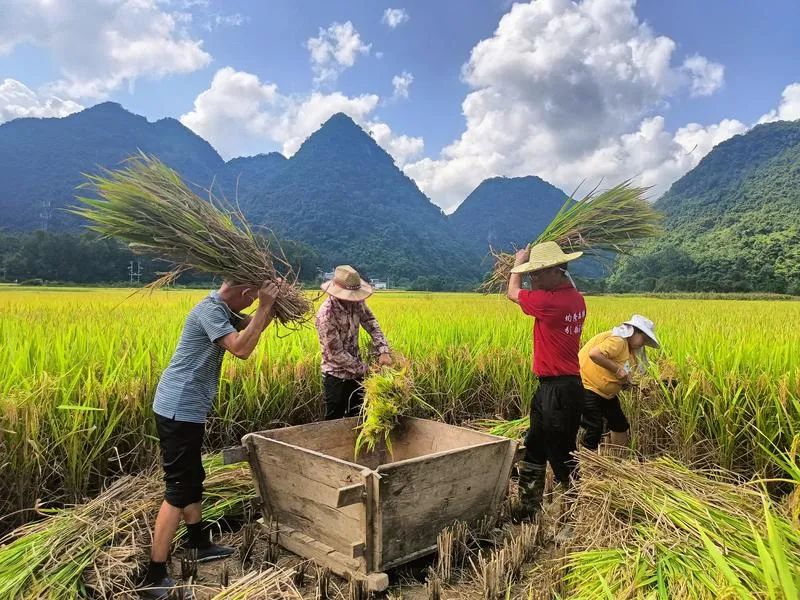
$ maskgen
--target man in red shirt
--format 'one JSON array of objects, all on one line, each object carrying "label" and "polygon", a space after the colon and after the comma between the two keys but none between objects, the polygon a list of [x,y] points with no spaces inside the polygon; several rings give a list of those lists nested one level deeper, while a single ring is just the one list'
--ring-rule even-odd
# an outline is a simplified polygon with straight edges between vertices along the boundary
[{"label": "man in red shirt", "polygon": [[[567,263],[581,256],[582,252],[565,254],[555,242],[546,242],[518,252],[508,286],[508,298],[519,305],[524,313],[535,318],[533,333],[533,371],[539,380],[539,386],[532,402],[529,431],[525,441],[525,459],[519,463],[519,484],[521,509],[526,516],[533,517],[541,509],[545,482],[546,464],[550,462],[556,481],[567,490],[576,464],[572,455],[576,448],[576,438],[580,423],[583,393],[578,355],[586,308],[583,297],[576,289],[566,271]],[[522,273],[531,273],[531,291],[522,289]]]}]

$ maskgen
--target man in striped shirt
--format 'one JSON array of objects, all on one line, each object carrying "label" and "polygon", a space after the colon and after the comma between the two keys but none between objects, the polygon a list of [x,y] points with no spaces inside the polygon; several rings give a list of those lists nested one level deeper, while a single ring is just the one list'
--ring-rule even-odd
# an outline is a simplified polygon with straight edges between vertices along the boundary
[{"label": "man in striped shirt", "polygon": [[[166,565],[172,541],[181,521],[186,523],[187,531],[183,547],[196,551],[198,561],[216,560],[232,554],[234,549],[210,543],[210,533],[202,521],[202,496],[205,474],[200,457],[206,420],[217,394],[223,357],[226,351],[241,359],[247,359],[255,349],[262,333],[273,318],[273,306],[279,290],[275,283],[264,283],[261,288],[226,282],[216,291],[212,292],[193,308],[186,319],[180,339],[170,362],[160,378],[153,404],[164,473],[165,496],[155,523],[150,563],[142,596],[148,598],[166,598],[177,584],[167,573]],[[254,315],[245,317],[238,313],[250,306],[257,298],[259,303]]]}]

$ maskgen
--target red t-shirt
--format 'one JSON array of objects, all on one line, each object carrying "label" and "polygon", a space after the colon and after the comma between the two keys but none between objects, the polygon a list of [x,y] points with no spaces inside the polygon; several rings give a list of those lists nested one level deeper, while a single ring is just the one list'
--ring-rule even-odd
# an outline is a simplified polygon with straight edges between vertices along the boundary
[{"label": "red t-shirt", "polygon": [[540,377],[571,375],[581,375],[578,357],[582,329],[586,314],[586,308],[583,296],[569,283],[552,290],[519,291],[518,302],[524,313],[535,318],[533,333],[533,372]]}]

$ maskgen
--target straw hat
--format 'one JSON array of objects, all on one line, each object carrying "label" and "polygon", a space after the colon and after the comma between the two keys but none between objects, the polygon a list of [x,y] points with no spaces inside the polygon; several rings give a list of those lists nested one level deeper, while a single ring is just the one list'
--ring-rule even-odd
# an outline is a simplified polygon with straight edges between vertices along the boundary
[{"label": "straw hat", "polygon": [[563,264],[576,259],[583,255],[583,252],[564,253],[558,244],[554,242],[544,242],[531,247],[529,261],[512,268],[511,273],[524,273],[537,271]]},{"label": "straw hat", "polygon": [[654,331],[655,327],[653,322],[642,315],[634,314],[629,321],[624,322],[624,325],[629,325],[638,329],[644,333],[647,339],[645,343],[647,345],[656,348],[660,348],[660,343],[657,338]]},{"label": "straw hat", "polygon": [[347,301],[362,301],[369,297],[373,292],[372,288],[367,282],[363,280],[355,269],[348,265],[345,265],[336,267],[333,279],[326,282],[321,285],[321,289],[325,292],[339,299]]}]

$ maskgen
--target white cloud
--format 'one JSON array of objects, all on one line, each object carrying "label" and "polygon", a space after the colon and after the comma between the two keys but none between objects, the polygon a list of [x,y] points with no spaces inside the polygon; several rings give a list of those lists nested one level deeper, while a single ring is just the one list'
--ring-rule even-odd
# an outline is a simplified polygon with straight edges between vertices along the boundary
[{"label": "white cloud", "polygon": [[592,175],[591,182],[602,178],[608,183],[616,183],[626,178],[635,177],[639,185],[653,187],[649,195],[654,198],[662,194],[672,182],[696,166],[703,157],[717,144],[733,136],[747,131],[747,126],[735,119],[725,119],[719,123],[707,126],[691,123],[672,133],[665,129],[663,116],[656,116],[643,120],[635,132],[624,134],[598,147],[591,153],[575,161],[557,166],[552,171],[554,178],[560,181],[578,182],[590,171]]},{"label": "white cloud", "polygon": [[56,96],[40,96],[34,91],[19,81],[7,78],[0,82],[0,123],[23,117],[63,117],[83,109],[83,106],[73,101],[62,99]]},{"label": "white cloud", "polygon": [[333,22],[327,29],[320,28],[318,37],[311,38],[307,41],[306,45],[310,53],[310,59],[315,76],[314,80],[316,84],[330,83],[334,82],[342,71],[353,66],[359,55],[369,53],[372,45],[363,43],[352,22],[348,21],[344,23]]},{"label": "white cloud", "polygon": [[214,14],[210,16],[206,25],[206,30],[212,30],[221,27],[236,27],[241,26],[249,21],[249,18],[239,13],[234,13],[230,14]]},{"label": "white cloud", "polygon": [[53,91],[75,98],[103,98],[112,91],[143,76],[158,78],[173,74],[194,71],[208,64],[211,57],[202,48],[202,42],[191,37],[180,25],[186,22],[186,14],[166,12],[155,0],[5,0],[3,8],[3,17],[0,21],[0,53],[12,51],[19,44],[28,43],[47,48],[57,61],[62,77],[51,86]]},{"label": "white cloud", "polygon": [[393,29],[408,21],[410,17],[406,9],[388,8],[383,12],[382,22]]},{"label": "white cloud", "polygon": [[763,123],[772,122],[780,120],[791,121],[800,119],[800,83],[795,82],[785,87],[782,93],[782,100],[778,108],[770,111],[764,115],[759,119],[759,123]]},{"label": "white cloud", "polygon": [[366,127],[375,141],[389,153],[394,158],[397,165],[401,168],[410,161],[418,157],[424,151],[424,142],[422,137],[412,137],[404,135],[397,136],[393,135],[391,128],[385,123],[377,121],[372,121],[365,124]]},{"label": "white cloud", "polygon": [[394,89],[393,98],[396,99],[402,98],[407,99],[409,96],[409,89],[414,79],[413,75],[407,71],[403,71],[401,75],[395,75],[392,79],[393,91]]},{"label": "white cloud", "polygon": [[[699,95],[711,93],[723,83],[723,67],[696,55],[681,63],[675,63],[675,41],[655,34],[634,12],[635,0],[541,0],[515,5],[503,16],[493,36],[478,43],[472,50],[469,61],[463,67],[463,79],[473,88],[461,104],[466,122],[464,132],[435,158],[425,158],[404,169],[444,210],[451,210],[484,178],[500,175],[514,176],[536,174],[570,191],[584,180],[597,182],[602,176],[614,181],[639,175],[660,192],[689,166],[697,162],[697,150],[689,153],[674,135],[664,130],[663,119],[657,116],[670,97],[680,93]],[[717,139],[740,129],[733,121],[693,131],[696,138]]]},{"label": "white cloud", "polygon": [[690,92],[692,96],[707,96],[712,94],[718,90],[722,85],[724,81],[724,66],[710,61],[706,58],[698,55],[694,55],[684,61],[683,66],[691,80],[691,85]]},{"label": "white cloud", "polygon": [[195,98],[193,110],[180,118],[181,122],[206,139],[226,158],[265,151],[277,145],[286,156],[291,156],[308,136],[335,113],[342,112],[347,114],[371,133],[378,143],[391,154],[400,165],[422,153],[423,143],[421,138],[394,135],[390,128],[372,115],[379,103],[380,98],[372,93],[349,97],[340,92],[326,93],[315,92],[304,95],[282,95],[275,84],[263,82],[255,75],[226,67],[216,72],[210,87]]}]

